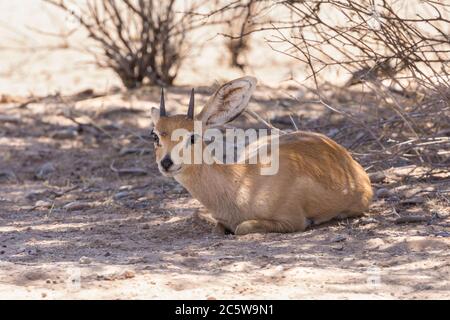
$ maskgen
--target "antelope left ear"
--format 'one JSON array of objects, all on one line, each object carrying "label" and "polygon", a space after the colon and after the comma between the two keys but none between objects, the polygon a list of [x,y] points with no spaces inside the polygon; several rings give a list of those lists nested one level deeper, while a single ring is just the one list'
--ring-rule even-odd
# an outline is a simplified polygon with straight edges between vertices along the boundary
[{"label": "antelope left ear", "polygon": [[153,126],[159,121],[160,117],[160,110],[158,108],[152,107],[151,112],[151,120],[153,124]]},{"label": "antelope left ear", "polygon": [[257,80],[253,77],[247,76],[229,82],[220,87],[210,99],[205,106],[202,111],[198,114],[196,118],[202,121],[206,126],[222,125],[233,120],[244,111],[248,104],[252,94],[255,89]]}]

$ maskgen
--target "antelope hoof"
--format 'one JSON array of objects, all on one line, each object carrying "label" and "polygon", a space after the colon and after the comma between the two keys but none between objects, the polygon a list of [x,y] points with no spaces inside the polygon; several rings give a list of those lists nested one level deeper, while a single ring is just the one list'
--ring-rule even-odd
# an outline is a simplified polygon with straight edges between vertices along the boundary
[{"label": "antelope hoof", "polygon": [[223,223],[217,222],[214,227],[213,229],[213,233],[219,235],[224,235],[232,233],[222,224]]}]

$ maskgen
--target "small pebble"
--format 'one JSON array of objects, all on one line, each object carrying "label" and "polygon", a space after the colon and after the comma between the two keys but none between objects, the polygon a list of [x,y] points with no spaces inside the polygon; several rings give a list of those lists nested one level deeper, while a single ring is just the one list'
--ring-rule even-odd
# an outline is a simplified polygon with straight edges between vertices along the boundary
[{"label": "small pebble", "polygon": [[77,130],[75,128],[71,128],[69,129],[64,129],[53,132],[50,136],[51,138],[56,139],[71,139],[75,138],[78,134]]},{"label": "small pebble", "polygon": [[379,198],[389,198],[391,195],[391,191],[389,189],[385,188],[381,188],[376,191],[376,196]]},{"label": "small pebble", "polygon": [[40,200],[35,203],[35,207],[48,208],[49,208],[53,205],[52,204],[50,201]]},{"label": "small pebble", "polygon": [[133,193],[131,193],[127,191],[123,191],[119,192],[114,195],[114,199],[117,200],[125,198],[131,195]]},{"label": "small pebble", "polygon": [[377,223],[379,222],[375,219],[370,217],[364,217],[360,219],[361,224],[365,225],[366,224]]},{"label": "small pebble", "polygon": [[186,190],[180,185],[176,185],[172,190],[174,193],[181,194],[186,192]]},{"label": "small pebble", "polygon": [[66,209],[68,211],[73,211],[86,209],[91,207],[91,205],[89,203],[80,201],[75,201],[67,204],[62,208]]},{"label": "small pebble", "polygon": [[383,172],[379,171],[380,172],[376,172],[369,174],[370,181],[373,183],[379,183],[384,181],[386,177],[386,176]]},{"label": "small pebble", "polygon": [[128,270],[124,272],[123,271],[122,276],[126,279],[134,278],[135,277],[135,273],[132,271]]},{"label": "small pebble", "polygon": [[35,174],[36,178],[42,180],[46,180],[52,173],[56,171],[56,169],[52,163],[50,162],[46,162],[48,163],[43,164],[36,172]]},{"label": "small pebble", "polygon": [[91,264],[92,260],[89,258],[84,256],[80,258],[79,263],[85,265]]},{"label": "small pebble", "polygon": [[337,242],[341,242],[346,240],[346,237],[342,235],[337,235],[337,236],[331,239],[330,242],[334,243]]},{"label": "small pebble", "polygon": [[350,257],[347,257],[343,258],[343,261],[346,262],[350,262],[354,260],[354,258]]},{"label": "small pebble", "polygon": [[274,268],[275,272],[283,272],[284,271],[284,267],[280,265]]}]

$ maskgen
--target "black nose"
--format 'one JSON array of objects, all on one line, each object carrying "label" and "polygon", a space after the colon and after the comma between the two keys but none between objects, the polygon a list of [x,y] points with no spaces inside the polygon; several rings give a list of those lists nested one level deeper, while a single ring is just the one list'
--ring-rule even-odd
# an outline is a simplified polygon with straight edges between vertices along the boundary
[{"label": "black nose", "polygon": [[173,165],[173,161],[171,160],[170,156],[165,156],[161,161],[161,165],[166,171]]}]

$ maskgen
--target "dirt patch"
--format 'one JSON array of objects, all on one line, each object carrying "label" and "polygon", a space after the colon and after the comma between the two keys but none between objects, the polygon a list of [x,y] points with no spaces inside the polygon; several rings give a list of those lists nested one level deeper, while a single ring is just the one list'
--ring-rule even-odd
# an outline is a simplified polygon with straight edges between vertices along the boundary
[{"label": "dirt patch", "polygon": [[[147,98],[139,102],[124,95],[105,96],[68,105],[59,102],[33,103],[18,109],[13,103],[0,105],[0,298],[110,298],[117,299],[140,298],[276,298],[448,298],[450,291],[450,214],[448,197],[450,178],[448,170],[426,178],[417,174],[421,168],[386,168],[382,173],[372,168],[374,187],[378,195],[369,213],[360,218],[329,223],[300,233],[235,236],[213,234],[211,225],[199,218],[202,206],[173,180],[161,177],[154,163],[153,148],[148,139],[149,105],[157,102],[157,93],[150,92]],[[169,94],[179,104],[171,107],[173,112],[187,100],[186,91],[178,88]],[[410,215],[424,218],[403,222],[396,219]],[[305,117],[316,117],[313,112]]]}]

